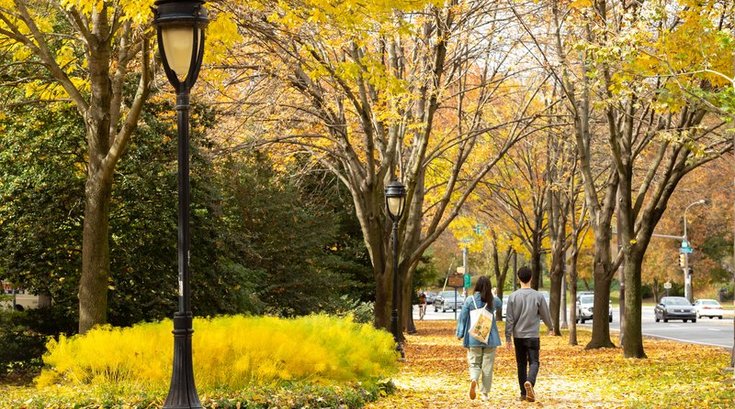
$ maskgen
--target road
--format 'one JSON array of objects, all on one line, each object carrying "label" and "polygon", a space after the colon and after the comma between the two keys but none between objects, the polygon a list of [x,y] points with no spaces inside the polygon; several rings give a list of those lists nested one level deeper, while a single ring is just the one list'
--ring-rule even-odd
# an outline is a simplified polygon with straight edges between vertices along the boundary
[{"label": "road", "polygon": [[[653,307],[648,307],[644,306],[642,313],[642,329],[644,336],[649,336],[696,344],[719,346],[727,348],[732,348],[733,344],[733,326],[732,317],[727,317],[721,320],[717,319],[702,318],[698,319],[696,323],[677,321],[662,322],[656,323],[654,317]],[[611,330],[618,331],[620,326],[619,313],[618,309],[614,307],[613,314],[614,319],[610,326]],[[587,322],[584,326],[591,326]]]},{"label": "road", "polygon": [[[727,317],[721,320],[705,318],[698,319],[696,323],[677,321],[662,322],[656,323],[654,319],[653,307],[644,306],[642,313],[642,328],[644,336],[648,336],[674,340],[688,343],[718,346],[731,349],[733,345],[733,322],[731,317]],[[434,308],[430,305],[424,319],[429,320],[455,320],[454,312],[434,312]],[[618,308],[613,308],[613,321],[610,325],[610,329],[616,332],[619,331],[619,315]],[[414,319],[418,320],[418,306],[414,306]],[[578,324],[578,326],[591,328],[591,321],[584,324]]]}]

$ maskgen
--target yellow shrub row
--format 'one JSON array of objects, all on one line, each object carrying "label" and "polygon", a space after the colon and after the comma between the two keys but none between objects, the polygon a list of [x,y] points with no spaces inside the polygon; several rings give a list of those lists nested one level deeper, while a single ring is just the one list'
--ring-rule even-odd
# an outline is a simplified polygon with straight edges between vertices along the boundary
[{"label": "yellow shrub row", "polygon": [[[397,371],[396,354],[392,338],[389,333],[375,329],[369,325],[354,323],[349,319],[318,315],[293,319],[233,316],[194,319],[193,358],[196,385],[201,389],[239,388],[249,384],[274,384],[284,381],[305,381],[323,384],[370,380],[391,375]],[[52,340],[47,344],[48,352],[43,358],[47,367],[35,381],[39,387],[57,384],[77,385],[84,384],[134,384],[150,388],[165,388],[170,381],[173,350],[172,322],[168,321],[139,324],[128,328],[98,327],[81,336],[62,337],[57,341]]]}]

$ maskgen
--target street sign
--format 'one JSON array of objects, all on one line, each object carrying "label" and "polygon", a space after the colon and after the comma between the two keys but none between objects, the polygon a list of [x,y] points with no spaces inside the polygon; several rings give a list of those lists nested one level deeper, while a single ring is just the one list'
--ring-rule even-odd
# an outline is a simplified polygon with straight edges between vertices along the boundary
[{"label": "street sign", "polygon": [[457,266],[456,273],[459,274],[464,274],[465,272],[465,268],[463,266],[459,266],[458,268]]},{"label": "street sign", "polygon": [[664,288],[664,289],[668,290],[672,288],[672,286],[671,282],[667,281],[668,282],[665,282],[663,286]]},{"label": "street sign", "polygon": [[464,276],[461,274],[454,274],[449,276],[447,282],[447,286],[456,288],[460,288],[464,286]]},{"label": "street sign", "polygon": [[470,274],[466,273],[465,273],[463,277],[464,281],[464,288],[465,288],[469,289],[471,286],[471,278]]},{"label": "street sign", "polygon": [[693,252],[693,248],[692,248],[687,240],[682,240],[680,249],[680,253],[683,253],[690,254]]}]

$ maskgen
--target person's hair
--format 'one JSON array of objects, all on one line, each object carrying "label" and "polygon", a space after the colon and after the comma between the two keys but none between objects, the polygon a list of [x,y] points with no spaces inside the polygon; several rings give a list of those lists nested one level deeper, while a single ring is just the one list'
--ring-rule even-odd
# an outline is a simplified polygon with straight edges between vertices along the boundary
[{"label": "person's hair", "polygon": [[517,275],[520,281],[525,284],[529,283],[532,277],[532,273],[530,269],[526,266],[523,266],[518,270]]},{"label": "person's hair", "polygon": [[474,288],[474,292],[479,293],[483,302],[489,304],[493,302],[492,285],[490,279],[486,276],[480,276],[477,281]]}]

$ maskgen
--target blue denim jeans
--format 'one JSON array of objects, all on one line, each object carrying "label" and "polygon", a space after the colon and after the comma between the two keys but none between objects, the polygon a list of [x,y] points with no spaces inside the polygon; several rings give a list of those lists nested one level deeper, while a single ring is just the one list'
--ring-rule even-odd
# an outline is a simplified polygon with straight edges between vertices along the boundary
[{"label": "blue denim jeans", "polygon": [[524,384],[527,380],[535,386],[537,376],[539,368],[540,342],[539,338],[513,338],[517,365],[517,372],[520,389],[522,397],[526,395]]},{"label": "blue denim jeans", "polygon": [[470,380],[474,380],[478,382],[480,393],[488,395],[490,391],[492,383],[493,369],[496,351],[496,347],[469,347],[467,354],[469,369]]}]

